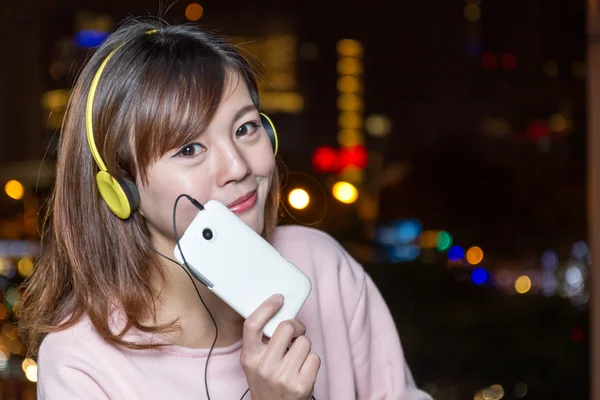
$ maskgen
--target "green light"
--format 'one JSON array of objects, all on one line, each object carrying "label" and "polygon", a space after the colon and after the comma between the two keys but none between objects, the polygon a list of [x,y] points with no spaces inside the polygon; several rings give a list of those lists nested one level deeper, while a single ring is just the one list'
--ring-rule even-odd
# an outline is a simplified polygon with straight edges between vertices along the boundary
[{"label": "green light", "polygon": [[453,242],[452,236],[447,232],[445,231],[440,231],[437,236],[437,249],[440,251],[444,251],[448,250],[451,246]]}]

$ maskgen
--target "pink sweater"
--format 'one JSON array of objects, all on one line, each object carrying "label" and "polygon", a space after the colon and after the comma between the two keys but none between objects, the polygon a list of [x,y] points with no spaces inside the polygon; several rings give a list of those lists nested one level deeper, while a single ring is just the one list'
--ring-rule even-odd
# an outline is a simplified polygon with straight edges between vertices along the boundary
[{"label": "pink sweater", "polygon": [[[317,353],[322,361],[315,386],[314,397],[318,400],[383,399],[430,400],[430,396],[417,389],[405,360],[395,325],[386,304],[371,279],[364,270],[332,237],[318,230],[296,226],[277,228],[273,243],[281,255],[303,270],[312,281],[312,292],[297,317],[306,327],[306,335],[311,339],[313,352]],[[150,400],[155,399],[206,399],[204,369],[208,350],[172,346],[162,350],[131,350],[108,344],[97,334],[87,319],[83,319],[74,326],[60,332],[49,334],[43,341],[38,356],[38,398],[43,400],[104,399]],[[212,400],[238,400],[248,387],[240,362],[241,341],[226,348],[215,348],[208,363],[208,387]],[[249,392],[243,399],[250,399]]]}]

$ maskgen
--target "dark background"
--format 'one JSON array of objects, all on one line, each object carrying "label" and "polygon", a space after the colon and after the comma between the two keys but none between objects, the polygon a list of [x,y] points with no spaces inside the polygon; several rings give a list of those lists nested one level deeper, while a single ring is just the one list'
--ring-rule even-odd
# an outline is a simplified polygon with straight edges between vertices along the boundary
[{"label": "dark background", "polygon": [[[338,239],[365,267],[380,288],[393,313],[417,384],[438,399],[482,399],[490,385],[502,385],[505,399],[589,399],[587,272],[591,264],[586,242],[586,151],[585,2],[570,0],[448,0],[397,2],[245,0],[220,1],[199,1],[205,11],[197,23],[229,37],[262,60],[266,78],[286,76],[277,89],[263,83],[263,103],[279,130],[281,159],[286,166],[282,223],[299,223],[323,229]],[[35,386],[24,374],[22,351],[12,329],[16,325],[23,258],[35,260],[40,218],[35,217],[52,187],[54,151],[66,94],[83,62],[93,49],[76,42],[83,32],[92,29],[109,32],[124,17],[162,14],[168,23],[186,23],[187,1],[163,4],[146,0],[37,0],[24,2],[4,1],[0,4],[2,48],[0,68],[0,185],[14,178],[25,186],[24,198],[16,200],[0,192],[0,256],[4,266],[0,278],[5,312],[0,310],[3,324],[0,353],[0,399],[34,399]],[[319,172],[313,165],[315,150],[321,146],[342,147],[338,141],[338,41],[351,38],[362,44],[362,126],[358,129],[369,158],[360,178],[347,173]],[[424,232],[449,232],[453,246],[483,248],[484,262],[475,266],[456,249],[430,249],[424,243]],[[343,204],[333,197],[331,189],[336,180],[351,181],[360,195],[354,204]],[[306,210],[295,210],[286,203],[289,190],[303,187],[312,197]],[[387,137],[370,135],[367,120],[374,115],[384,115],[392,126]],[[406,241],[386,246],[381,240],[379,228],[392,225]],[[529,276],[532,286],[526,294],[517,294],[514,282],[518,276]],[[277,92],[291,92],[302,101],[302,107],[288,107]]]}]

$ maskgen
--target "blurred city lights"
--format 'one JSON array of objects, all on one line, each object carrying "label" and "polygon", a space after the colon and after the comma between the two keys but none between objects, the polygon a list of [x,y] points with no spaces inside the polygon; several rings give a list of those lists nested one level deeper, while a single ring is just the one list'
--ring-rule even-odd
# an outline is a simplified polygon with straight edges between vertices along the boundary
[{"label": "blurred city lights", "polygon": [[37,382],[37,375],[38,369],[37,365],[32,365],[28,366],[25,372],[26,377],[29,381],[33,382]]},{"label": "blurred city lights", "polygon": [[556,62],[549,60],[550,61],[545,61],[543,65],[543,71],[546,76],[551,78],[555,78],[558,74],[559,70],[558,64]]},{"label": "blurred city lights", "polygon": [[506,53],[501,55],[501,67],[506,70],[512,70],[516,68],[517,64],[517,59],[514,54],[510,53]]},{"label": "blurred city lights", "polygon": [[413,241],[420,235],[422,227],[420,222],[416,220],[398,220],[395,225],[398,241],[401,243],[408,243]]},{"label": "blurred city lights", "polygon": [[359,145],[364,145],[364,140],[363,136],[359,130],[355,129],[343,129],[338,132],[337,140],[339,144],[344,147],[349,147]]},{"label": "blurred city lights", "polygon": [[480,267],[475,269],[471,272],[471,278],[472,282],[478,285],[485,283],[487,279],[488,274],[486,270]]},{"label": "blurred city lights", "polygon": [[439,232],[431,230],[427,230],[427,231],[422,232],[420,239],[421,239],[421,247],[427,249],[432,248],[436,248],[437,246],[437,240],[439,233]]},{"label": "blurred city lights", "polygon": [[358,197],[358,191],[351,183],[341,181],[334,184],[332,191],[334,197],[339,201],[346,204],[350,204],[355,202]]},{"label": "blurred city lights", "polygon": [[469,21],[470,22],[478,22],[481,17],[481,10],[479,6],[475,4],[468,4],[465,6],[464,13],[465,19]]},{"label": "blurred city lights", "polygon": [[362,72],[362,64],[357,58],[347,57],[343,57],[338,60],[337,65],[337,70],[340,75],[360,75]]},{"label": "blurred city lights", "polygon": [[12,198],[12,199],[19,200],[23,197],[24,193],[24,188],[22,184],[18,181],[16,180],[9,180],[5,185],[5,192],[8,196]]},{"label": "blurred city lights", "polygon": [[453,240],[452,236],[447,232],[445,231],[440,231],[437,236],[437,249],[440,251],[445,251],[449,249],[452,246]]},{"label": "blurred city lights", "polygon": [[486,400],[499,400],[503,398],[505,393],[504,389],[501,385],[497,384],[488,387],[482,390],[481,393],[482,397]]},{"label": "blurred city lights", "polygon": [[339,78],[337,82],[337,88],[340,93],[349,94],[356,93],[360,91],[360,84],[359,80],[355,77],[346,75]]},{"label": "blurred city lights", "polygon": [[337,44],[337,51],[340,56],[347,57],[357,57],[361,56],[363,51],[361,43],[355,40],[351,39],[341,39]]},{"label": "blurred city lights", "polygon": [[338,124],[340,128],[347,129],[358,129],[362,128],[363,124],[363,119],[361,114],[357,112],[349,111],[344,111],[339,114],[338,120]]},{"label": "blurred city lights", "polygon": [[578,241],[573,244],[571,251],[571,255],[574,259],[579,260],[584,260],[588,254],[588,248],[587,244],[583,241]]},{"label": "blurred city lights", "polygon": [[526,396],[528,389],[527,385],[524,383],[518,383],[515,385],[514,392],[514,396],[517,398],[522,398]]},{"label": "blurred city lights", "polygon": [[109,32],[104,31],[92,30],[81,30],[75,34],[74,40],[77,45],[86,48],[90,48],[99,46],[109,36]]},{"label": "blurred city lights", "polygon": [[382,137],[386,136],[390,133],[392,125],[391,122],[387,116],[378,114],[373,114],[366,118],[365,125],[366,129],[369,134],[376,137]]},{"label": "blurred city lights", "polygon": [[523,275],[519,277],[518,277],[515,282],[515,289],[519,294],[523,294],[528,293],[531,288],[531,280],[528,276],[524,275]]},{"label": "blurred city lights", "polygon": [[481,61],[484,68],[488,69],[492,69],[496,68],[498,61],[497,57],[494,53],[487,52],[482,55]]},{"label": "blurred city lights", "polygon": [[337,102],[337,106],[339,110],[344,111],[361,111],[363,108],[363,102],[361,97],[355,94],[350,94],[342,94],[338,97]]},{"label": "blurred city lights", "polygon": [[186,18],[190,21],[197,21],[203,16],[203,12],[204,12],[203,8],[200,4],[193,2],[195,3],[191,3],[186,7],[185,14]]},{"label": "blurred city lights", "polygon": [[336,164],[337,158],[337,151],[333,148],[329,146],[321,146],[315,150],[312,157],[312,161],[313,167],[316,172],[327,172],[332,171]]},{"label": "blurred city lights", "polygon": [[558,267],[559,265],[559,261],[558,256],[555,251],[551,250],[547,250],[542,254],[541,259],[541,263],[542,269],[546,270],[547,271],[555,271]]},{"label": "blurred city lights", "polygon": [[476,246],[469,248],[466,254],[467,261],[472,265],[476,265],[482,262],[484,255],[483,250],[479,247]]},{"label": "blurred city lights", "polygon": [[298,188],[294,189],[289,193],[288,200],[290,204],[293,208],[301,210],[307,207],[310,201],[310,197],[308,193],[303,189]]},{"label": "blurred city lights", "polygon": [[33,267],[33,261],[28,257],[24,257],[19,260],[17,268],[19,273],[22,277],[28,277],[30,274]]},{"label": "blurred city lights", "polygon": [[450,248],[448,252],[448,261],[454,263],[458,263],[462,262],[465,257],[465,253],[463,248],[461,246],[455,245]]}]

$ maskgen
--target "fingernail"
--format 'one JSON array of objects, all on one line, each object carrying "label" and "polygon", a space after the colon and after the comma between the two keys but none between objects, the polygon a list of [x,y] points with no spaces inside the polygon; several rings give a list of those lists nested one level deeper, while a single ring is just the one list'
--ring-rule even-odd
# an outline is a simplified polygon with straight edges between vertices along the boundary
[{"label": "fingernail", "polygon": [[274,294],[272,298],[279,304],[282,304],[284,300],[284,299],[283,295],[279,294]]}]

